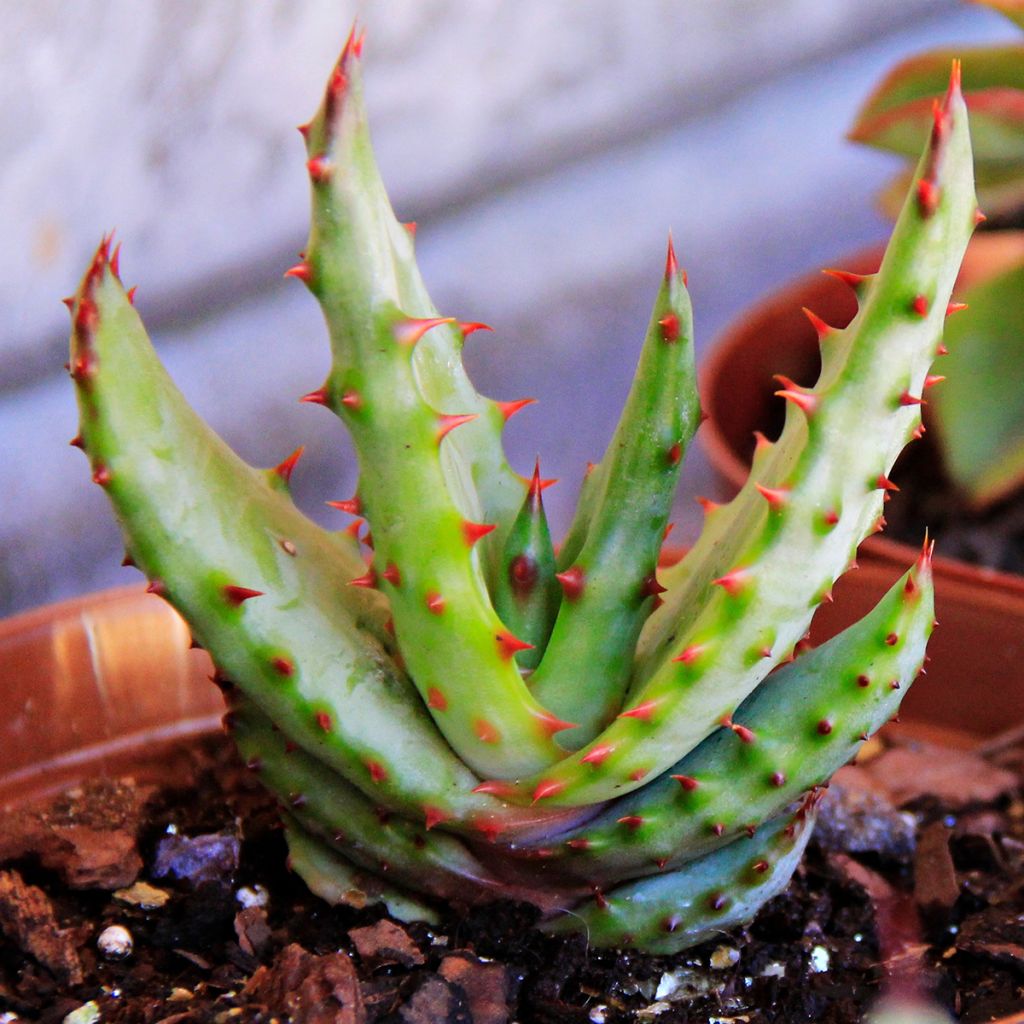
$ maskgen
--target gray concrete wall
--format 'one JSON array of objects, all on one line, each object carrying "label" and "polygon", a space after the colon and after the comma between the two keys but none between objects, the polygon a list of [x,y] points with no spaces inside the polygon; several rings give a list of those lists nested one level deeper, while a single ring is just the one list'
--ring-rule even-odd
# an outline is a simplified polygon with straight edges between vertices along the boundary
[{"label": "gray concrete wall", "polygon": [[[547,494],[554,520],[564,524],[583,462],[599,457],[626,388],[670,225],[689,268],[703,342],[755,293],[794,271],[883,234],[869,197],[892,165],[840,142],[858,99],[885,65],[925,43],[1008,34],[994,18],[938,0],[846,4],[806,0],[719,0],[610,2],[442,0],[349,4],[108,0],[102,3],[7,5],[7,31],[0,41],[0,131],[8,143],[0,168],[0,210],[6,233],[0,299],[7,318],[0,339],[0,431],[8,463],[0,504],[0,612],[128,578],[116,569],[118,542],[102,495],[89,485],[83,457],[65,446],[76,425],[70,386],[59,372],[65,329],[58,298],[72,289],[99,234],[115,224],[125,247],[122,264],[169,366],[190,398],[246,457],[269,465],[300,442],[310,447],[297,479],[300,502],[320,518],[323,499],[348,495],[355,473],[347,443],[329,413],[296,405],[295,396],[319,383],[327,366],[319,314],[304,289],[278,277],[305,235],[306,185],[296,124],[307,116],[354,12],[368,25],[367,92],[379,155],[400,215],[420,220],[419,252],[441,308],[500,328],[467,356],[481,389],[500,397],[539,396],[545,407],[519,416],[508,435],[513,461],[524,469],[538,450],[551,453],[545,472],[565,481]],[[686,479],[691,491],[708,483],[700,460]]]}]

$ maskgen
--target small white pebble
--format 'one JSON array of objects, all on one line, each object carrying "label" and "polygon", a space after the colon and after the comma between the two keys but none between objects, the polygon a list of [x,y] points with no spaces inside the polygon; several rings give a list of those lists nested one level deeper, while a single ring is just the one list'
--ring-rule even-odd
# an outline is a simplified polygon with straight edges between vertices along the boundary
[{"label": "small white pebble", "polygon": [[719,970],[726,969],[735,965],[740,959],[740,954],[738,950],[732,947],[720,945],[712,953],[710,959],[710,966],[714,969]]},{"label": "small white pebble", "polygon": [[786,967],[784,963],[780,962],[771,962],[764,967],[760,974],[761,977],[776,977],[781,978],[786,976]]},{"label": "small white pebble", "polygon": [[244,886],[238,889],[236,893],[236,901],[245,908],[258,907],[266,907],[269,903],[269,894],[263,886],[258,884],[253,887]]},{"label": "small white pebble", "polygon": [[128,929],[120,925],[110,925],[102,931],[97,940],[97,947],[102,955],[109,960],[119,960],[124,959],[132,953],[133,947],[133,937]]},{"label": "small white pebble", "polygon": [[100,1019],[100,1010],[98,1004],[94,1001],[89,1001],[66,1015],[63,1019],[62,1024],[96,1024]]},{"label": "small white pebble", "polygon": [[588,1017],[592,1024],[605,1024],[607,1017],[607,1006],[600,1004],[591,1008]]},{"label": "small white pebble", "polygon": [[830,953],[824,946],[818,945],[811,950],[810,959],[810,966],[812,971],[816,973],[823,973],[828,971],[830,966]]}]

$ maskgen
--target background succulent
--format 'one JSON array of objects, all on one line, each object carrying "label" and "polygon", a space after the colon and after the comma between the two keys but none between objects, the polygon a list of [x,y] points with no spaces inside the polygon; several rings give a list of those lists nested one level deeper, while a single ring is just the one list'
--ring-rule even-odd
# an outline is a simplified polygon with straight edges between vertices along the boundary
[{"label": "background succulent", "polygon": [[[1024,362],[1024,265],[1019,242],[1009,265],[957,295],[970,309],[947,330],[949,386],[936,394],[932,411],[945,468],[972,505],[983,508],[1007,496],[1024,485],[1024,391],[1020,369]],[[1020,229],[1024,221],[1024,42],[993,46],[933,50],[905,60],[891,70],[863,104],[849,135],[855,140],[906,157],[916,157],[930,129],[932,105],[943,92],[950,59],[962,58],[964,95],[971,114],[977,195],[989,219],[987,230]],[[908,166],[881,195],[882,208],[893,217],[914,171]],[[1012,0],[971,0],[999,11],[1024,29],[1024,8]]]},{"label": "background succulent", "polygon": [[394,219],[370,149],[359,76],[362,39],[350,36],[316,115],[303,129],[312,194],[312,228],[306,252],[289,274],[305,282],[323,307],[334,357],[326,381],[303,399],[336,412],[352,433],[360,465],[358,494],[333,504],[355,519],[339,534],[318,528],[291,504],[287,486],[301,451],[267,471],[248,467],[200,422],[161,368],[119,275],[118,252],[104,240],[72,301],[71,363],[81,411],[81,444],[125,529],[128,557],[183,614],[215,663],[230,708],[225,720],[250,766],[280,799],[294,866],[316,892],[334,901],[382,900],[395,915],[432,917],[436,903],[522,898],[542,907],[551,930],[586,929],[594,943],[674,951],[745,918],[786,883],[811,832],[816,788],[891,716],[919,669],[932,623],[930,548],[865,619],[817,650],[795,658],[814,612],[880,519],[891,465],[920,427],[920,407],[960,259],[976,220],[966,116],[954,73],[879,275],[849,281],[861,296],[860,314],[843,332],[819,323],[824,369],[814,389],[780,382],[790,407],[781,439],[760,442],[749,483],[728,506],[707,506],[706,530],[682,563],[658,567],[679,465],[698,423],[689,296],[671,244],[629,397],[604,457],[583,484],[576,517],[557,553],[545,523],[539,466],[530,480],[510,469],[500,444],[503,426],[528,400],[494,401],[475,392],[460,361],[464,341],[486,326],[439,315],[425,290],[413,257],[415,228]]}]

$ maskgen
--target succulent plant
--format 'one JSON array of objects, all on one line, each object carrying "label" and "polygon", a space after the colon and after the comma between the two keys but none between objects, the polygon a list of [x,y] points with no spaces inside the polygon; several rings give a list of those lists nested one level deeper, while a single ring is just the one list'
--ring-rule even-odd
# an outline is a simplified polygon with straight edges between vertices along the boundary
[{"label": "succulent plant", "polygon": [[505,421],[525,403],[492,401],[475,392],[460,361],[465,338],[484,326],[438,315],[416,270],[413,230],[395,220],[374,163],[362,102],[361,39],[351,36],[305,135],[312,194],[312,230],[303,260],[289,271],[321,301],[334,359],[325,383],[302,399],[336,412],[354,436],[360,472],[357,496],[335,504],[357,524],[333,534],[298,512],[287,494],[298,451],[270,470],[251,469],[192,413],[156,358],[105,238],[72,301],[71,373],[77,385],[83,447],[124,528],[129,561],[181,612],[214,662],[230,709],[225,719],[246,761],[281,803],[293,865],[314,891],[335,902],[382,901],[396,916],[432,918],[439,901],[467,904],[507,897],[534,902],[552,931],[587,929],[593,943],[676,951],[749,916],[787,882],[811,831],[817,787],[892,715],[920,667],[933,618],[929,547],[868,616],[820,648],[800,654],[810,620],[881,515],[891,464],[920,425],[919,403],[940,338],[948,297],[976,217],[967,122],[956,75],[936,116],[917,178],[877,277],[849,280],[861,296],[861,313],[843,332],[819,324],[825,368],[815,388],[780,385],[791,406],[780,441],[760,443],[749,483],[729,505],[708,507],[704,534],[681,563],[658,567],[683,451],[698,426],[689,297],[671,245],[631,391],[605,456],[584,481],[575,520],[556,552],[545,519],[539,469],[530,480],[509,468],[500,442]]},{"label": "succulent plant", "polygon": [[[932,409],[937,439],[947,473],[972,506],[980,509],[999,501],[1024,485],[1024,391],[1020,386],[1020,367],[1024,362],[1024,263],[1017,261],[956,295],[970,311],[950,326],[946,341],[950,350],[949,385],[936,394]],[[1024,211],[1024,42],[990,46],[935,50],[909,58],[891,70],[865,101],[849,134],[852,139],[908,158],[916,156],[930,129],[932,106],[943,90],[950,60],[956,54],[962,59],[964,95],[971,114],[977,195],[989,218],[986,229],[1020,228]],[[881,195],[882,209],[894,216],[914,170],[908,166]],[[999,11],[1024,29],[1024,7],[1015,0],[971,0]]]}]

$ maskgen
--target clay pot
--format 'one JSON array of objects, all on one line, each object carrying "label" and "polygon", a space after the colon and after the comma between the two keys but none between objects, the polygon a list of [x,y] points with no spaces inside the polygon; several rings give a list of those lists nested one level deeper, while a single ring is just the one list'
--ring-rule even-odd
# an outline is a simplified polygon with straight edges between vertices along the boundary
[{"label": "clay pot", "polygon": [[[853,290],[836,278],[818,271],[802,276],[754,305],[724,332],[701,367],[701,395],[708,418],[701,430],[701,440],[726,494],[736,493],[748,476],[756,429],[776,438],[783,424],[785,402],[773,394],[778,388],[772,377],[780,373],[802,384],[813,384],[820,370],[817,336],[801,309],[807,307],[832,326],[846,327],[857,311]],[[1024,232],[1007,231],[976,235],[969,248],[957,283],[960,290],[1024,261]],[[917,552],[904,543],[879,535],[869,538],[860,549],[863,555],[907,568]],[[935,559],[948,574],[968,581],[980,575],[1024,594],[1024,578],[975,567],[939,556]],[[874,273],[884,250],[878,245],[836,262],[835,266],[856,273]]]},{"label": "clay pot", "polygon": [[[91,775],[131,772],[139,780],[168,778],[187,741],[217,731],[223,707],[219,691],[209,682],[210,662],[203,652],[189,649],[189,629],[163,601],[138,588],[122,588],[51,606],[0,622],[0,664],[4,665],[5,714],[0,725],[0,806],[8,806],[59,789]],[[994,584],[981,588],[938,570],[937,616],[941,624],[932,639],[929,672],[917,682],[903,705],[901,728],[965,746],[1024,722],[1024,594]],[[899,574],[892,568],[875,563],[848,574],[836,587],[835,600],[816,621],[815,640],[822,640],[866,612]]]}]

